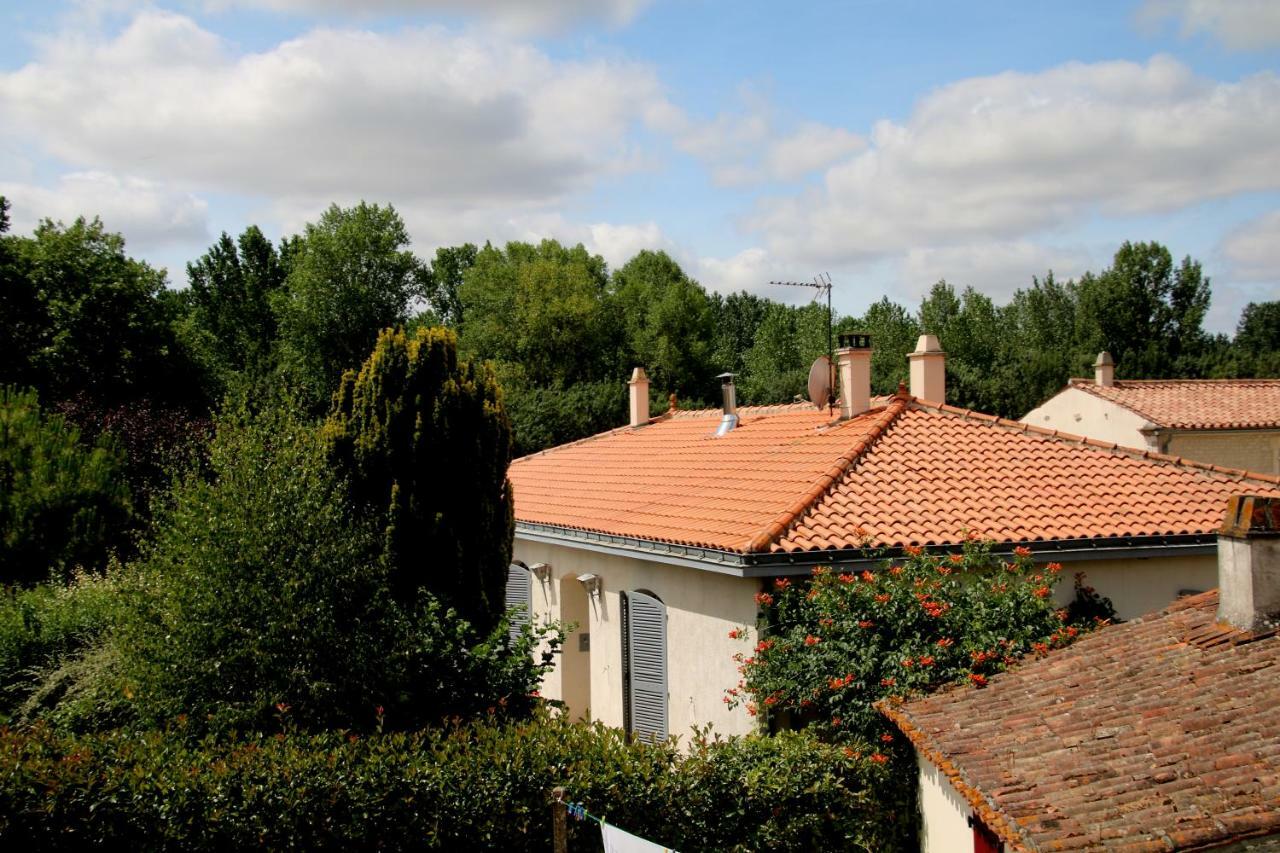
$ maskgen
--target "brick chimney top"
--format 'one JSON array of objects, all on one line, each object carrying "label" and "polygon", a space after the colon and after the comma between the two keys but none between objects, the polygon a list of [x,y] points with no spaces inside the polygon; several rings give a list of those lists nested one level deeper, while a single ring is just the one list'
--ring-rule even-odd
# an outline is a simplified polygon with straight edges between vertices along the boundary
[{"label": "brick chimney top", "polygon": [[1280,626],[1280,498],[1249,495],[1239,495],[1229,499],[1218,542],[1219,569],[1219,620],[1248,631],[1265,630]]},{"label": "brick chimney top", "polygon": [[629,382],[629,402],[630,426],[635,428],[649,424],[649,381],[643,367],[636,366]]},{"label": "brick chimney top", "polygon": [[918,338],[916,350],[908,355],[910,370],[910,394],[920,399],[937,403],[945,403],[945,354],[936,335],[924,334]]},{"label": "brick chimney top", "polygon": [[872,351],[871,335],[863,333],[840,333],[839,338],[839,349],[835,350],[840,388],[841,418],[847,419],[870,410],[870,363]]},{"label": "brick chimney top", "polygon": [[1112,387],[1114,384],[1115,363],[1110,353],[1106,351],[1103,351],[1098,354],[1095,364],[1095,384],[1101,387]]}]

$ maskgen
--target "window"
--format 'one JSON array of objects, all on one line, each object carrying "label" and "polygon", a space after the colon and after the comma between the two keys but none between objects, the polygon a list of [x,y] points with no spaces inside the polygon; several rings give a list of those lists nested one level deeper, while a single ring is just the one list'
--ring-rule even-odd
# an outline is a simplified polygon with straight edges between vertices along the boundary
[{"label": "window", "polygon": [[623,640],[622,644],[624,705],[624,726],[626,730],[650,741],[663,741],[668,735],[666,606],[655,596],[649,593],[637,591],[621,595]]},{"label": "window", "polygon": [[[510,563],[505,595],[505,605],[510,617],[509,636],[512,641],[516,640],[524,627],[529,624],[532,611],[531,574],[522,562]],[[513,613],[513,608],[520,608]]]}]

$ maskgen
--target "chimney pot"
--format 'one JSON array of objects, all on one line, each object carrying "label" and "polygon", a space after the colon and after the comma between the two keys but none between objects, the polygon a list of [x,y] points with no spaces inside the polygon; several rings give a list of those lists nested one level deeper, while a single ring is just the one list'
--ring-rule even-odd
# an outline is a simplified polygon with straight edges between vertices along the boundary
[{"label": "chimney pot", "polygon": [[920,399],[941,404],[945,402],[945,365],[946,353],[942,350],[937,335],[925,334],[918,338],[916,350],[908,355],[910,367],[910,394]]},{"label": "chimney pot", "polygon": [[722,384],[723,410],[723,416],[716,433],[717,436],[722,436],[736,427],[739,422],[736,405],[736,389],[734,383],[734,374],[727,372],[718,376]]},{"label": "chimney pot", "polygon": [[1223,526],[1219,532],[1218,548],[1219,598],[1218,619],[1238,628],[1249,631],[1268,629],[1280,625],[1280,498],[1249,495],[1239,495],[1229,499]]},{"label": "chimney pot", "polygon": [[838,373],[840,386],[841,418],[846,419],[862,414],[870,409],[870,363],[872,351],[871,335],[863,333],[840,333],[839,338],[840,348],[836,352]]},{"label": "chimney pot", "polygon": [[649,421],[649,381],[642,367],[636,366],[629,382],[629,400],[630,426],[635,428],[647,425]]},{"label": "chimney pot", "polygon": [[1106,351],[1102,351],[1098,355],[1095,365],[1095,384],[1101,387],[1112,387],[1114,384],[1115,363],[1110,353]]}]

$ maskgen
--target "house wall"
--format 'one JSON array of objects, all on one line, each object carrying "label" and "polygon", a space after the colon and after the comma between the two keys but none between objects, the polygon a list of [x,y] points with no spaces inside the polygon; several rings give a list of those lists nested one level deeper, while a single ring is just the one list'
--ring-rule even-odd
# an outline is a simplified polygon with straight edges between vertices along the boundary
[{"label": "house wall", "polygon": [[921,820],[920,839],[921,853],[974,853],[973,831],[967,822],[973,808],[961,796],[944,773],[923,755],[917,752],[917,757]]},{"label": "house wall", "polygon": [[[588,616],[579,630],[590,632],[589,671],[589,718],[615,726],[623,726],[622,637],[619,592],[640,590],[655,594],[667,608],[668,731],[687,740],[691,727],[710,723],[716,732],[726,735],[749,733],[756,724],[743,707],[728,709],[724,693],[740,679],[734,653],[749,653],[756,640],[757,606],[754,599],[761,582],[694,569],[524,540],[516,536],[513,558],[529,565],[541,562],[552,566],[552,579],[547,584],[533,583],[533,613],[535,620],[557,619],[573,605],[569,598],[580,574],[592,573],[602,577],[603,587],[599,602],[587,605]],[[543,693],[548,698],[573,700],[576,686],[565,684],[563,660],[544,680]],[[575,633],[568,638],[566,655],[576,653],[579,641]],[[746,627],[744,639],[729,639],[730,630]],[[570,704],[575,717],[581,712]]]},{"label": "house wall", "polygon": [[1280,473],[1280,430],[1242,430],[1238,431],[1176,431],[1171,434],[1164,452],[1173,455],[1221,466],[1272,474]]},{"label": "house wall", "polygon": [[1180,592],[1191,590],[1199,592],[1218,587],[1216,553],[1203,556],[1085,561],[1063,563],[1062,580],[1058,587],[1056,597],[1059,603],[1065,605],[1074,597],[1073,575],[1077,572],[1085,572],[1085,583],[1111,599],[1120,619],[1130,619],[1160,610],[1176,599]]},{"label": "house wall", "polygon": [[1141,450],[1151,449],[1141,430],[1151,425],[1145,418],[1121,406],[1074,387],[1068,387],[1021,418],[1021,422],[1040,427],[1093,438]]}]

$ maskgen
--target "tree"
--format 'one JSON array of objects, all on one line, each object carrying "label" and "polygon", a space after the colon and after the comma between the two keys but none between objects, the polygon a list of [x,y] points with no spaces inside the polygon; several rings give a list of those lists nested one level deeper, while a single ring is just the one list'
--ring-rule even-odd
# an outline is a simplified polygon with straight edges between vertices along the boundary
[{"label": "tree", "polygon": [[627,348],[626,361],[645,367],[658,392],[674,392],[682,399],[704,400],[715,388],[714,371],[711,362],[713,342],[712,307],[704,289],[686,275],[676,262],[665,253],[644,250],[612,274],[610,300],[623,327]]},{"label": "tree", "polygon": [[914,350],[920,332],[919,322],[903,307],[885,297],[869,306],[863,317],[846,317],[838,320],[836,332],[867,332],[872,336],[873,350],[871,364],[872,386],[873,393],[887,395],[896,392],[899,383],[909,379],[908,353]]},{"label": "tree", "polygon": [[1201,265],[1187,257],[1175,268],[1170,251],[1159,243],[1124,243],[1116,253],[1111,267],[1096,276],[1086,273],[1076,285],[1078,297],[1084,353],[1095,353],[1105,349],[1117,360],[1117,375],[1134,378],[1165,378],[1192,375],[1195,358],[1203,344],[1202,322],[1210,301],[1210,280],[1202,276]]},{"label": "tree", "polygon": [[723,295],[716,293],[711,296],[714,330],[713,359],[719,370],[740,374],[745,371],[745,357],[755,340],[757,332],[771,303],[768,299],[743,291]]},{"label": "tree", "polygon": [[463,323],[463,307],[459,294],[466,272],[475,262],[478,250],[474,244],[466,243],[459,246],[438,248],[431,269],[431,281],[428,293],[428,301],[440,323],[461,330]]},{"label": "tree", "polygon": [[249,226],[235,242],[226,232],[200,259],[186,265],[190,284],[191,321],[203,336],[216,369],[225,383],[236,374],[263,375],[270,369],[277,328],[270,302],[283,286],[285,276],[278,252],[257,226]]},{"label": "tree", "polygon": [[446,328],[421,329],[411,338],[399,330],[384,330],[360,372],[348,371],[343,377],[332,411],[323,428],[323,438],[337,469],[349,478],[355,503],[374,513],[382,525],[392,591],[399,601],[412,601],[422,589],[442,599],[482,632],[494,627],[504,610],[504,593],[514,529],[512,492],[506,473],[511,457],[511,430],[492,367],[458,359],[456,334]]},{"label": "tree", "polygon": [[273,309],[279,323],[282,366],[312,406],[322,410],[345,371],[363,362],[382,329],[406,323],[410,301],[425,294],[426,267],[406,248],[410,242],[403,221],[394,208],[362,203],[346,210],[333,204],[316,223],[307,225],[300,243],[286,245],[280,254],[288,272],[285,286],[273,299]]},{"label": "tree", "polygon": [[566,387],[580,381],[621,378],[615,318],[606,310],[606,266],[602,258],[591,254],[581,245],[567,247],[548,239],[536,246],[514,241],[501,250],[486,244],[464,274],[458,297],[464,319],[461,346],[468,357],[521,364],[525,381],[536,387]]},{"label": "tree", "polygon": [[19,252],[16,238],[5,236],[10,226],[9,201],[0,195],[0,351],[5,354],[0,360],[0,385],[11,384],[22,386],[33,385],[37,380],[34,357],[48,322],[45,309]]},{"label": "tree", "polygon": [[0,387],[0,584],[31,584],[49,580],[51,576],[64,580],[73,568],[101,569],[109,552],[125,538],[121,534],[131,515],[130,493],[123,474],[124,458],[114,444],[104,437],[86,448],[77,429],[60,416],[43,414],[34,393]]}]

